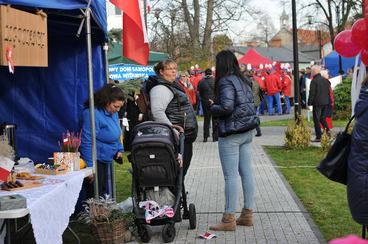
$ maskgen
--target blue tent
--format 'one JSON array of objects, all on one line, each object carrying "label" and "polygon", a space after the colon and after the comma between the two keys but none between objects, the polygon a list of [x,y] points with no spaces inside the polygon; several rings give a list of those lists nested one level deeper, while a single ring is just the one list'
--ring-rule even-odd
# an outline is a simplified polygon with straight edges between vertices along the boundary
[{"label": "blue tent", "polygon": [[[23,157],[29,157],[36,162],[43,162],[55,152],[59,150],[58,142],[63,131],[79,131],[78,124],[83,106],[83,102],[88,98],[88,70],[87,45],[84,28],[79,39],[76,35],[81,21],[81,10],[87,7],[87,0],[0,0],[0,4],[10,4],[16,8],[34,13],[36,8],[45,11],[48,17],[48,67],[15,67],[15,75],[10,74],[6,66],[0,66],[0,123],[14,123],[18,126],[16,131],[17,155]],[[94,90],[98,89],[106,83],[106,67],[103,49],[103,45],[107,38],[106,8],[105,0],[91,0],[92,20],[92,45]]]},{"label": "blue tent", "polygon": [[[337,52],[336,51],[332,51],[331,53],[324,58],[325,67],[328,69],[331,76],[332,77],[339,75],[339,56]],[[351,58],[349,58],[341,57],[342,61],[342,68],[346,74],[348,69],[353,68],[355,64],[355,57]]]}]

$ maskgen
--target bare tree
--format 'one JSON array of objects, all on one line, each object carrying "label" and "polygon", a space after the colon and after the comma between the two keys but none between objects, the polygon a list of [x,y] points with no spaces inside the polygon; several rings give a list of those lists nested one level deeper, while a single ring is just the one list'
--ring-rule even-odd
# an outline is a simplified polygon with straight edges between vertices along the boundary
[{"label": "bare tree", "polygon": [[[324,25],[328,28],[331,39],[332,47],[336,34],[344,29],[348,22],[353,22],[353,20],[362,16],[362,0],[313,0],[312,2],[303,6],[301,11],[307,14],[312,12],[316,18],[320,24]],[[317,16],[324,16],[319,20]]]},{"label": "bare tree", "polygon": [[[183,39],[187,41],[188,42],[182,44],[190,49],[186,51],[186,55],[190,55],[197,60],[210,59],[211,57],[212,38],[215,33],[222,34],[228,31],[230,22],[237,21],[249,15],[252,11],[245,3],[249,0],[174,0],[168,4],[165,2],[158,0],[153,5],[161,6],[166,5],[160,8],[160,27],[155,30],[160,32],[160,34],[156,33],[158,41],[158,35],[162,36],[170,32],[176,40],[180,34],[184,34],[188,37]],[[175,21],[171,23],[166,16],[171,11],[175,11]],[[158,27],[157,23],[158,19],[152,19],[153,23],[152,26]],[[175,43],[182,47],[179,42]],[[169,26],[173,27],[171,30]]]}]

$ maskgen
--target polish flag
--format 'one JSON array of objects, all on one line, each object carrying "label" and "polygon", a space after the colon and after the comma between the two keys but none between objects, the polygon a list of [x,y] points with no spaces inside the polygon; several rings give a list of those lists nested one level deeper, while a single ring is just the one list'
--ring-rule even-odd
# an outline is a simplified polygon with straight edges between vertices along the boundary
[{"label": "polish flag", "polygon": [[15,162],[10,159],[6,157],[0,156],[0,180],[5,181],[3,182],[7,181],[7,177],[8,177],[15,163]]},{"label": "polish flag", "polygon": [[122,10],[123,14],[123,54],[125,57],[145,66],[148,64],[149,46],[148,39],[144,22],[141,14],[140,7],[138,0],[133,0],[129,1],[125,0],[111,0],[109,1]]}]

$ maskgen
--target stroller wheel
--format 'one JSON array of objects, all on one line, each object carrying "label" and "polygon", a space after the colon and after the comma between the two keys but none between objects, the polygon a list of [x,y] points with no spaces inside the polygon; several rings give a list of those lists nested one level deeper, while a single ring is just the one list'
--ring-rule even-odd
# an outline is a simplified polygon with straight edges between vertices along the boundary
[{"label": "stroller wheel", "polygon": [[176,233],[175,224],[166,224],[163,229],[162,232],[162,237],[165,243],[168,243],[173,241],[176,235]]},{"label": "stroller wheel", "polygon": [[195,206],[192,202],[190,205],[189,203],[189,223],[190,229],[195,229],[196,227],[196,211]]},{"label": "stroller wheel", "polygon": [[152,232],[149,226],[147,225],[139,225],[138,228],[138,233],[140,237],[142,242],[144,243],[148,243],[150,240],[152,236]]}]

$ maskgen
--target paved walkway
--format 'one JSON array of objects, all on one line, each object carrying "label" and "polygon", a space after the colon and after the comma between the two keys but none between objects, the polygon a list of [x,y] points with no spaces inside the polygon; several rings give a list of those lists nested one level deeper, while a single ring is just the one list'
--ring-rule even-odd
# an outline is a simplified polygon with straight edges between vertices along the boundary
[{"label": "paved walkway", "polygon": [[[263,137],[255,138],[252,147],[253,165],[256,183],[254,217],[254,227],[237,227],[236,232],[215,232],[217,238],[210,240],[204,240],[197,237],[208,230],[210,225],[216,224],[221,218],[224,206],[224,182],[220,162],[218,155],[217,143],[212,142],[202,143],[202,131],[200,130],[198,138],[194,145],[194,153],[192,163],[186,178],[186,186],[189,193],[189,203],[194,203],[197,210],[197,230],[188,230],[189,222],[186,220],[176,225],[177,235],[173,243],[229,243],[312,243],[325,243],[319,232],[315,227],[309,215],[297,199],[286,181],[263,150],[262,145],[283,145],[283,135],[285,128],[281,127],[266,127],[262,129]],[[163,243],[159,229],[154,229],[155,233],[150,243]],[[241,210],[242,195],[241,188],[239,188],[238,210]],[[264,116],[261,120],[266,120],[268,116]],[[204,123],[200,121],[200,127]]]}]

